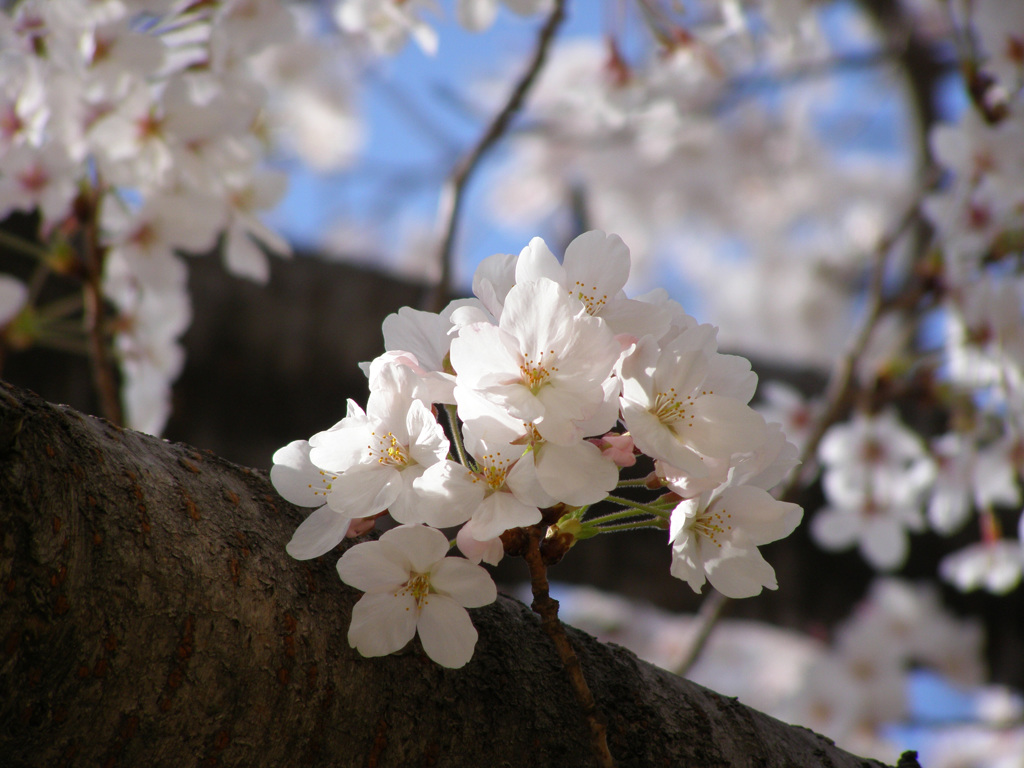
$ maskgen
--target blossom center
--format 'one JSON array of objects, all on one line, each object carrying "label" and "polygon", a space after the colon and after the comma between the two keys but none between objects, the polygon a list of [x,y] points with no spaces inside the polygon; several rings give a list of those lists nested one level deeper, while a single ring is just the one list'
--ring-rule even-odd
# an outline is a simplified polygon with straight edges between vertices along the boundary
[{"label": "blossom center", "polygon": [[709,509],[697,516],[691,526],[699,535],[712,541],[721,549],[723,540],[727,540],[730,536],[733,526],[730,514],[725,509],[713,510]]},{"label": "blossom center", "polygon": [[660,392],[656,393],[651,411],[659,420],[663,424],[670,427],[689,418],[687,411],[688,407],[692,405],[693,399],[689,394],[684,400],[680,400],[675,388],[670,388],[668,392]]},{"label": "blossom center", "polygon": [[337,479],[337,475],[331,474],[321,470],[319,472],[322,489],[314,488],[314,483],[309,483],[308,486],[312,491],[315,496],[327,496],[331,489],[333,480]]},{"label": "blossom center", "polygon": [[606,293],[598,296],[596,286],[587,287],[584,283],[576,280],[574,288],[576,298],[583,302],[589,315],[595,315],[602,308],[606,305],[608,297]]},{"label": "blossom center", "polygon": [[481,456],[480,462],[483,466],[480,472],[474,479],[481,477],[492,491],[499,491],[504,485],[507,474],[514,462],[510,459],[503,458],[500,450]]},{"label": "blossom center", "polygon": [[427,597],[431,591],[429,579],[427,574],[422,574],[414,573],[402,588],[395,594],[410,595],[415,599],[417,609],[421,608],[427,601]]},{"label": "blossom center", "polygon": [[[545,353],[542,352],[535,361],[532,357],[524,356],[523,361],[520,365],[521,380],[535,395],[544,385],[552,375],[558,372],[558,367],[544,361]],[[554,350],[549,350],[547,354],[553,357],[555,354]]]},{"label": "blossom center", "polygon": [[371,443],[367,448],[371,459],[376,459],[378,464],[397,467],[403,467],[409,465],[409,456],[406,448],[390,431],[383,435],[373,432],[370,436],[376,440],[376,447]]}]

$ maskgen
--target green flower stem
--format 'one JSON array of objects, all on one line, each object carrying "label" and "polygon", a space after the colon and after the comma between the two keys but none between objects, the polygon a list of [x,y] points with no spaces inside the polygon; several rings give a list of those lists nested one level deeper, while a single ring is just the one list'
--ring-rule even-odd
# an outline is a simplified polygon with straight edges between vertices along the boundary
[{"label": "green flower stem", "polygon": [[[650,513],[633,509],[627,509],[594,518],[584,521],[583,525],[586,527],[597,526],[616,521],[647,514]],[[653,516],[659,520],[664,520],[664,516]]]},{"label": "green flower stem", "polygon": [[51,321],[66,317],[82,310],[84,305],[82,293],[77,292],[55,300],[46,305],[36,309],[36,317],[40,323],[47,323]]},{"label": "green flower stem", "polygon": [[452,437],[452,441],[455,447],[456,453],[460,463],[467,468],[471,468],[465,449],[462,436],[457,417],[457,406],[448,404],[444,406],[447,414],[451,428]]},{"label": "green flower stem", "polygon": [[644,504],[613,495],[608,495],[605,500],[612,503],[638,510],[641,512],[660,517],[667,517],[670,511],[669,509],[650,504]]},{"label": "green flower stem", "polygon": [[591,505],[584,505],[576,508],[564,515],[562,519],[567,519],[581,520]]},{"label": "green flower stem", "polygon": [[34,343],[40,346],[57,350],[63,352],[86,356],[90,355],[90,347],[85,337],[71,338],[47,334],[35,339]]},{"label": "green flower stem", "polygon": [[636,479],[618,480],[617,488],[628,488],[633,487],[637,488],[646,487],[647,480],[644,478]]},{"label": "green flower stem", "polygon": [[666,526],[663,519],[658,518],[636,522],[629,522],[615,525],[595,526],[596,534],[611,533],[642,528],[656,528],[664,530]]},{"label": "green flower stem", "polygon": [[6,247],[19,252],[25,255],[44,260],[48,257],[49,253],[47,249],[35,243],[17,236],[5,231],[0,230],[0,244]]}]

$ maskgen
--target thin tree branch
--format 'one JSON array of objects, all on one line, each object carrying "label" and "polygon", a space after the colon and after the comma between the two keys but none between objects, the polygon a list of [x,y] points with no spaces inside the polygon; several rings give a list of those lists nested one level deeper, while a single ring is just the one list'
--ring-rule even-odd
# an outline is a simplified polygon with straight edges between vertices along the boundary
[{"label": "thin tree branch", "polygon": [[[804,471],[795,471],[777,494],[780,500],[793,502],[813,477],[811,466],[819,444],[826,431],[842,416],[853,395],[855,380],[856,363],[866,348],[872,333],[887,307],[884,297],[884,279],[888,258],[894,246],[917,218],[922,197],[931,188],[928,184],[914,199],[887,234],[881,238],[874,251],[872,269],[868,285],[868,299],[866,313],[860,328],[852,340],[846,353],[836,364],[826,390],[826,406],[816,420],[812,431],[801,453],[799,466]],[[699,658],[730,599],[717,591],[710,594],[701,605],[697,618],[700,624],[692,646],[675,672],[684,677]],[[905,292],[916,292],[916,286],[912,286]]]},{"label": "thin tree branch", "polygon": [[508,130],[511,123],[521,109],[543,66],[555,35],[565,16],[565,0],[555,0],[553,8],[539,32],[537,41],[530,61],[503,107],[488,126],[475,146],[458,163],[441,190],[438,213],[439,228],[442,233],[438,253],[441,270],[439,282],[426,304],[426,309],[438,312],[447,304],[451,289],[454,240],[466,188],[470,179],[484,156]]},{"label": "thin tree branch", "polygon": [[106,309],[101,287],[103,264],[103,250],[99,242],[97,194],[88,200],[88,210],[82,218],[84,231],[83,243],[86,274],[84,285],[85,326],[89,339],[89,350],[94,382],[103,415],[114,424],[123,425],[123,419],[116,374],[107,343],[106,332]]},{"label": "thin tree branch", "polygon": [[696,618],[698,625],[697,632],[687,654],[674,671],[680,676],[685,677],[696,663],[706,646],[708,641],[726,606],[729,602],[729,598],[716,590],[712,590],[702,602]]},{"label": "thin tree branch", "polygon": [[524,555],[529,568],[534,599],[532,605],[533,610],[541,616],[542,628],[554,644],[568,676],[576,698],[582,708],[589,727],[592,751],[600,768],[614,768],[615,762],[608,748],[606,727],[597,708],[595,700],[583,674],[580,662],[558,617],[558,602],[550,596],[546,565],[542,557],[540,545],[544,530],[544,525],[536,525],[526,529],[530,540]]},{"label": "thin tree branch", "polygon": [[891,229],[879,242],[873,255],[874,261],[867,291],[867,303],[864,318],[859,329],[852,339],[845,354],[839,359],[834,367],[826,390],[825,407],[816,420],[800,457],[800,471],[795,472],[778,493],[780,500],[792,502],[814,475],[813,460],[819,444],[825,433],[844,413],[853,395],[857,362],[868,345],[873,331],[886,309],[883,293],[885,271],[889,256],[894,246],[918,216],[921,199],[928,188],[916,196]]}]

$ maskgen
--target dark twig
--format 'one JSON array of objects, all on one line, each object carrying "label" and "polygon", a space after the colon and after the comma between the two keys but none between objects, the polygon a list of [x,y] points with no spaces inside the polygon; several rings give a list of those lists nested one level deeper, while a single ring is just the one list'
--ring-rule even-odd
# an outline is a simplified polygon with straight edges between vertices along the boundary
[{"label": "dark twig", "polygon": [[106,329],[106,308],[102,291],[103,251],[99,242],[97,195],[85,202],[87,207],[82,218],[84,232],[83,242],[85,270],[84,290],[85,324],[89,340],[89,349],[93,378],[103,415],[114,424],[123,426],[123,417],[114,363],[107,344]]},{"label": "dark twig", "polygon": [[441,276],[432,296],[426,303],[426,309],[438,312],[447,304],[451,289],[454,240],[466,187],[482,158],[506,132],[540,73],[557,30],[565,16],[565,0],[555,0],[554,7],[539,32],[537,42],[530,62],[513,89],[506,103],[488,126],[475,146],[457,164],[441,190],[438,213],[439,228],[442,233],[438,253],[441,270]]},{"label": "dark twig", "polygon": [[779,490],[778,497],[784,501],[794,501],[804,486],[808,484],[815,474],[814,461],[818,446],[826,431],[841,418],[853,397],[856,381],[856,364],[865,351],[875,328],[887,308],[883,297],[884,277],[888,259],[894,246],[918,216],[921,199],[926,192],[927,188],[914,198],[890,231],[879,242],[873,254],[874,261],[868,287],[867,304],[863,321],[857,333],[853,336],[846,352],[836,363],[826,389],[825,406],[815,421],[814,426],[800,456],[801,470],[793,473],[787,483]]},{"label": "dark twig", "polygon": [[[842,416],[854,394],[856,364],[867,346],[875,327],[887,308],[883,295],[885,270],[892,249],[918,216],[921,199],[930,187],[929,185],[914,199],[888,233],[880,240],[873,253],[874,260],[868,286],[868,299],[866,313],[860,329],[852,339],[846,354],[837,362],[827,388],[824,409],[815,421],[814,428],[800,456],[802,471],[794,472],[787,483],[781,487],[777,495],[780,500],[794,502],[813,476],[811,466],[819,444],[826,431]],[[701,605],[697,618],[699,624],[697,633],[687,655],[677,668],[676,673],[684,677],[699,658],[730,599],[717,592],[712,592]],[[913,292],[917,290],[912,286],[906,290]]]},{"label": "dark twig", "polygon": [[554,644],[567,673],[576,698],[582,708],[590,730],[592,751],[600,768],[614,768],[615,762],[611,755],[607,743],[606,727],[597,709],[594,697],[585,679],[579,659],[572,646],[558,617],[558,602],[550,596],[546,567],[541,552],[541,543],[545,530],[543,523],[525,529],[530,541],[523,555],[529,567],[533,597],[532,609],[541,616],[541,626]]},{"label": "dark twig", "polygon": [[683,677],[687,675],[700,657],[706,645],[726,606],[729,602],[729,598],[713,589],[702,602],[695,620],[698,624],[697,631],[686,655],[676,668],[675,673]]}]

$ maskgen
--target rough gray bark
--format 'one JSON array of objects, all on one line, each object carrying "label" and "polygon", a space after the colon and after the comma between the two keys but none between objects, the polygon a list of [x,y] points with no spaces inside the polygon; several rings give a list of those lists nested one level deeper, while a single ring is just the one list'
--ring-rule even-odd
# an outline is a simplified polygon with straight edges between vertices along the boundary
[{"label": "rough gray bark", "polygon": [[[446,670],[431,662],[413,645],[401,655],[364,660],[347,646],[348,613],[359,595],[337,579],[333,556],[302,564],[287,557],[283,546],[304,513],[276,496],[265,475],[190,448],[122,429],[0,384],[0,762],[5,766],[337,766],[589,766],[588,733],[550,642],[529,609],[509,597],[471,613],[481,635],[473,660],[462,670]],[[838,750],[826,738],[771,718],[650,665],[623,650],[571,630],[591,687],[608,722],[609,746],[621,766],[878,766]]]}]

